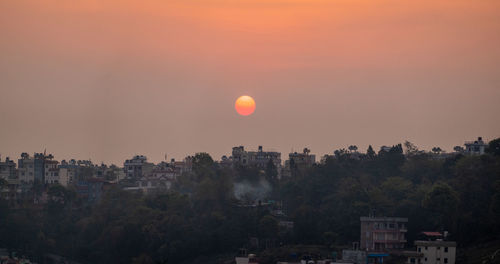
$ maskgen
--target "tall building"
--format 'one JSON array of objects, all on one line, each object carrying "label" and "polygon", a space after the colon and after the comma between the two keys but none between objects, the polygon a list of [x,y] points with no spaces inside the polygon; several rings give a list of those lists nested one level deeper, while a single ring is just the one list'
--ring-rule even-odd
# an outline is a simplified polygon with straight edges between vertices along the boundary
[{"label": "tall building", "polygon": [[281,167],[281,153],[272,151],[263,151],[263,147],[261,146],[258,147],[258,151],[246,151],[242,145],[237,147],[233,147],[232,153],[232,157],[233,165],[246,166],[255,166],[261,168],[266,168],[267,165],[271,160],[277,169]]},{"label": "tall building", "polygon": [[2,161],[0,158],[0,179],[3,179],[7,181],[7,182],[11,182],[17,179],[16,170],[16,164],[8,157],[4,160],[6,161]]},{"label": "tall building", "polygon": [[124,171],[126,175],[127,178],[135,179],[139,179],[150,174],[153,169],[154,165],[153,163],[148,163],[147,161],[147,157],[142,155],[136,155],[132,159],[124,161]]},{"label": "tall building", "polygon": [[32,184],[36,181],[43,183],[45,182],[45,167],[46,161],[53,161],[53,155],[49,154],[48,156],[44,153],[35,153],[32,158],[28,153],[21,153],[21,159],[18,160],[18,174],[20,182],[27,184]]},{"label": "tall building", "polygon": [[361,227],[360,248],[369,251],[386,251],[390,249],[401,249],[405,247],[407,241],[406,236],[407,230],[406,225],[408,221],[408,218],[394,217],[360,217]]},{"label": "tall building", "polygon": [[48,184],[55,184],[60,182],[59,175],[58,161],[52,160],[45,160],[44,168],[45,174],[45,183]]},{"label": "tall building", "polygon": [[316,160],[315,158],[316,158],[314,154],[310,154],[310,150],[308,148],[304,148],[304,149],[302,153],[295,152],[291,153],[289,153],[289,159],[285,162],[285,166],[290,166],[290,163],[293,163],[295,166],[300,167],[310,167],[315,164]]},{"label": "tall building", "polygon": [[308,148],[304,148],[302,153],[295,152],[289,153],[289,159],[285,161],[285,165],[284,166],[282,175],[285,177],[291,176],[292,169],[303,169],[312,167],[316,162],[316,157],[314,154],[310,154],[310,150]]},{"label": "tall building", "polygon": [[474,141],[467,141],[464,143],[465,147],[465,153],[471,155],[483,155],[488,145],[488,144],[483,141],[482,137],[478,137],[478,139]]}]

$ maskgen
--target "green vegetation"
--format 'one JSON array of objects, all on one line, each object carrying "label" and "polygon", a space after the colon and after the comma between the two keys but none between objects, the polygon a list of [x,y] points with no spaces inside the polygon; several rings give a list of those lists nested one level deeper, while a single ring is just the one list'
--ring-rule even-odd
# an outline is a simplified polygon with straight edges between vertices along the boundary
[{"label": "green vegetation", "polygon": [[[293,165],[290,178],[278,180],[276,168],[271,164],[262,169],[252,168],[227,168],[219,166],[207,153],[197,154],[193,161],[193,173],[182,176],[170,192],[149,195],[127,192],[116,186],[107,191],[100,203],[89,206],[79,199],[74,190],[52,185],[47,193],[48,203],[35,206],[31,200],[13,205],[4,200],[0,200],[0,246],[37,256],[47,253],[54,253],[86,263],[191,263],[202,256],[236,253],[242,247],[262,249],[267,245],[323,245],[326,249],[359,241],[359,216],[366,216],[373,210],[378,215],[408,217],[408,239],[411,244],[418,232],[432,230],[449,231],[452,238],[463,248],[498,240],[500,233],[500,159],[497,140],[492,142],[487,155],[478,156],[449,155],[421,152],[410,142],[393,146],[390,150],[377,153],[370,147],[365,155],[353,155],[356,149],[340,150],[312,168],[298,168]],[[265,206],[242,206],[242,201],[235,198],[235,184],[243,182],[257,186],[264,180],[271,190],[265,193],[267,199],[283,202],[284,210],[294,224],[293,232],[287,232]],[[249,242],[252,237],[259,238],[259,247]]]}]

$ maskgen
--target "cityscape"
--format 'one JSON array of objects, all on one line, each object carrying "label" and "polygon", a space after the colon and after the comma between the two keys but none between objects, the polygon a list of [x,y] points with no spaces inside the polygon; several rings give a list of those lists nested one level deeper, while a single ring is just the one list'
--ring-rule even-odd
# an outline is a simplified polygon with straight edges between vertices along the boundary
[{"label": "cityscape", "polygon": [[[208,153],[198,153],[185,157],[182,161],[166,160],[156,164],[148,162],[146,155],[136,155],[124,161],[122,166],[95,164],[88,160],[57,160],[54,155],[46,153],[22,153],[17,162],[6,156],[0,163],[1,199],[13,210],[30,209],[41,213],[56,205],[71,209],[96,208],[108,200],[111,193],[124,192],[148,199],[176,194],[196,196],[197,192],[187,181],[198,178],[195,182],[203,184],[201,177],[208,177],[205,170],[225,171],[233,186],[229,186],[231,206],[252,212],[256,210],[263,214],[260,225],[265,225],[274,236],[262,235],[258,232],[239,245],[239,252],[233,248],[235,264],[262,263],[273,263],[268,260],[261,262],[257,254],[285,247],[290,251],[288,256],[277,254],[272,257],[277,264],[294,263],[350,263],[354,264],[373,263],[448,263],[453,264],[463,262],[466,257],[457,242],[457,236],[446,229],[446,225],[440,219],[436,230],[415,230],[410,224],[420,220],[404,215],[386,215],[378,212],[378,206],[372,206],[351,225],[351,232],[359,234],[359,240],[351,241],[349,247],[339,233],[326,232],[329,247],[317,246],[290,248],[298,232],[296,221],[303,221],[295,214],[290,214],[294,209],[289,206],[294,203],[283,199],[283,194],[276,190],[300,178],[314,177],[313,172],[337,163],[355,163],[359,166],[366,162],[377,162],[393,155],[400,155],[407,163],[413,160],[427,160],[432,163],[443,164],[462,159],[481,159],[484,155],[500,155],[500,138],[488,142],[479,137],[454,148],[453,152],[446,152],[435,146],[431,151],[420,150],[409,141],[393,146],[383,146],[376,153],[370,145],[366,152],[359,152],[357,146],[351,145],[344,149],[336,150],[318,160],[309,148],[304,148],[302,152],[291,152],[283,162],[280,152],[266,151],[261,145],[255,150],[246,150],[244,146],[234,147],[230,155],[225,155],[215,162]],[[73,259],[48,252],[37,256],[31,251],[10,251],[3,249],[2,263],[36,263],[29,260],[29,255],[42,262],[55,263],[80,263]],[[443,203],[441,186],[437,183],[429,193],[438,192],[434,203]],[[490,260],[481,257],[482,263],[496,263],[498,251],[493,251]],[[226,184],[228,179],[214,178],[214,184]],[[448,201],[436,206],[450,206]],[[228,256],[224,263],[232,263]],[[147,259],[138,262],[149,263]],[[434,206],[424,205],[425,208]]]},{"label": "cityscape", "polygon": [[0,0],[0,264],[500,264],[500,0]]}]

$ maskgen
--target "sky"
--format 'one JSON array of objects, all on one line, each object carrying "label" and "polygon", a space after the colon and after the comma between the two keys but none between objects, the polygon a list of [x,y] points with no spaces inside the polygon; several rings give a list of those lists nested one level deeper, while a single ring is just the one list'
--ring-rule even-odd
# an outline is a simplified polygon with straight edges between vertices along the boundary
[{"label": "sky", "polygon": [[[500,0],[413,1],[389,0],[33,0],[0,0],[0,155],[18,159],[21,152],[50,152],[59,160],[72,158],[119,164],[136,154],[146,155],[151,161],[158,162],[166,157],[179,159],[197,152],[208,152],[216,159],[231,153],[232,147],[241,145],[254,150],[261,144],[266,149],[281,151],[284,159],[290,151],[301,151],[305,146],[318,156],[355,144],[363,151],[371,144],[377,149],[383,145],[392,145],[409,140],[424,150],[438,146],[450,152],[454,146],[481,136],[489,141],[500,136]],[[238,116],[233,104],[240,95],[250,95],[256,100],[256,111],[250,116]]]}]

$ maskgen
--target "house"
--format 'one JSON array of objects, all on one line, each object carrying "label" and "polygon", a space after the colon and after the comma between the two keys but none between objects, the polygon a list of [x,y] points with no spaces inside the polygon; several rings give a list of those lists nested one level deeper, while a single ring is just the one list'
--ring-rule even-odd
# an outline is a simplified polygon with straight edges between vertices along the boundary
[{"label": "house", "polygon": [[231,160],[233,161],[233,166],[253,166],[258,167],[263,169],[266,168],[267,164],[271,161],[277,169],[281,168],[281,153],[272,151],[263,151],[263,147],[261,146],[258,147],[258,151],[246,151],[242,145],[237,147],[233,147]]},{"label": "house", "polygon": [[411,263],[434,264],[455,264],[456,258],[456,242],[452,241],[445,241],[441,239],[439,239],[432,241],[415,241],[414,244],[417,248],[417,252],[423,254],[422,258],[419,261],[421,262],[411,262]]},{"label": "house", "polygon": [[388,250],[405,248],[406,242],[406,235],[407,231],[406,226],[409,218],[395,217],[377,217],[371,216],[369,217],[360,217],[361,227],[360,248],[368,251],[383,252]]},{"label": "house", "polygon": [[474,141],[467,141],[464,143],[465,147],[465,153],[469,155],[483,155],[488,145],[488,144],[483,141],[482,137],[478,137],[478,139]]}]

